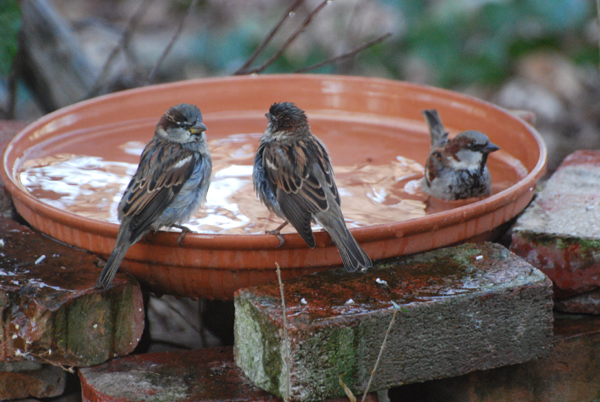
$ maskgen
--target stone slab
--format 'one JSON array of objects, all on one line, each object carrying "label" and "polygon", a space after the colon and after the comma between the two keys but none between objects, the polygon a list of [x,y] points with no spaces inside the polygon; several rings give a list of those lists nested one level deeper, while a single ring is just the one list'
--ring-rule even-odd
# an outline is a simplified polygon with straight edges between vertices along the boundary
[{"label": "stone slab", "polygon": [[[104,402],[155,401],[184,402],[194,401],[198,402],[209,401],[258,401],[273,402],[281,400],[253,385],[235,364],[232,347],[222,347],[185,351],[176,351],[136,355],[113,360],[98,366],[79,369],[79,375],[82,386],[82,402]],[[374,402],[378,400],[375,393],[367,397],[368,402]]]},{"label": "stone slab", "polygon": [[[313,401],[343,394],[337,380],[340,374],[354,393],[362,393],[365,388],[395,309],[393,301],[400,307],[388,338],[386,348],[370,389],[381,390],[404,384],[460,375],[468,372],[524,362],[548,354],[552,335],[552,284],[545,275],[500,245],[486,243],[463,245],[393,260],[385,264],[378,264],[364,274],[333,270],[284,281],[290,351],[291,399]],[[256,385],[277,395],[283,395],[287,386],[284,354],[283,329],[279,288],[276,282],[238,291],[235,297],[235,355],[237,364]]]},{"label": "stone slab", "polygon": [[600,400],[600,365],[597,358],[600,353],[600,317],[557,313],[555,320],[555,329],[554,346],[549,356],[530,362],[484,371],[479,371],[458,377],[415,384],[409,396],[402,387],[390,391],[390,398],[404,402],[503,402],[508,401],[531,402],[588,402]]},{"label": "stone slab", "polygon": [[62,368],[51,365],[27,362],[19,362],[15,363],[0,363],[0,400],[11,399],[19,399],[32,397],[39,398],[45,398],[59,396],[65,391],[66,375]]},{"label": "stone slab", "polygon": [[144,327],[144,314],[141,290],[136,280],[124,274],[118,274],[111,288],[101,291],[94,288],[100,270],[95,264],[97,257],[78,249],[59,243],[9,219],[0,217],[0,361],[9,362],[25,360],[74,366],[98,365],[110,358],[130,354],[139,341]]},{"label": "stone slab", "polygon": [[600,151],[577,151],[566,158],[540,191],[533,202],[517,221],[513,229],[511,250],[548,275],[555,285],[555,296],[559,299],[590,291],[600,287]]}]

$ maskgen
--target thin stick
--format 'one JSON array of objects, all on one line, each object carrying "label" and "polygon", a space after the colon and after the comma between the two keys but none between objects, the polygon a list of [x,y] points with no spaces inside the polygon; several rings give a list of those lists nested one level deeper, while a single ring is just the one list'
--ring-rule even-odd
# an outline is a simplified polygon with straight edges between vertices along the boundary
[{"label": "thin stick", "polygon": [[148,77],[146,81],[145,85],[149,85],[152,81],[156,72],[170,51],[180,34],[185,23],[191,14],[192,10],[197,6],[198,0],[192,0],[184,16],[180,19],[179,24],[173,36],[156,63]]},{"label": "thin stick", "polygon": [[281,278],[280,266],[276,261],[276,269],[279,285],[281,298],[282,308],[283,325],[284,347],[284,351],[286,367],[287,384],[286,389],[286,396],[283,400],[288,401],[291,391],[291,379],[290,366],[289,343],[289,339],[287,329],[287,317],[285,301],[284,294],[284,287]]},{"label": "thin stick", "polygon": [[305,28],[309,25],[315,15],[320,11],[328,4],[329,0],[325,0],[314,9],[305,19],[300,27],[292,34],[275,54],[264,63],[260,66],[256,68],[246,72],[246,74],[250,74],[259,73],[263,71],[276,60],[291,43],[296,39],[299,34],[303,32]]},{"label": "thin stick", "polygon": [[305,1],[303,0],[296,0],[287,10],[277,23],[267,35],[247,61],[232,75],[242,75],[247,73],[246,71],[248,68],[256,59],[264,49],[290,15],[294,11]]},{"label": "thin stick", "polygon": [[386,341],[393,325],[398,309],[394,302],[394,313],[387,330],[383,341],[376,361],[370,377],[365,391],[361,402],[365,402],[367,396],[369,391],[370,386],[375,374],[383,352],[385,348]]},{"label": "thin stick", "polygon": [[127,47],[133,33],[149,7],[152,0],[142,0],[135,12],[129,20],[126,28],[121,37],[120,41],[113,49],[105,63],[94,85],[86,97],[89,98],[96,96],[101,89],[107,76],[111,66],[114,60],[122,48],[123,49]]},{"label": "thin stick", "polygon": [[327,64],[334,63],[334,62],[349,58],[355,55],[361,51],[382,41],[393,34],[389,32],[382,35],[377,38],[370,41],[348,52],[342,54],[323,61],[313,65],[296,70],[295,73],[301,73],[319,68]]}]

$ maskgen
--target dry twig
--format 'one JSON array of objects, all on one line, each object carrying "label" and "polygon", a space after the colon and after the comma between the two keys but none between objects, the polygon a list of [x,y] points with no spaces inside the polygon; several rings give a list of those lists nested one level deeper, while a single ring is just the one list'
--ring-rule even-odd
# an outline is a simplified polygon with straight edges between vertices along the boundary
[{"label": "dry twig", "polygon": [[325,60],[319,63],[296,70],[295,73],[301,73],[319,68],[325,65],[346,59],[351,57],[355,55],[361,51],[382,41],[393,34],[390,32],[380,36],[352,50],[342,54]]},{"label": "dry twig", "polygon": [[249,74],[253,74],[262,72],[276,60],[284,51],[304,30],[310,23],[316,14],[320,12],[329,2],[329,0],[324,0],[310,13],[307,16],[301,25],[285,42],[275,53],[275,54],[260,66],[251,70],[247,70],[247,69],[240,73],[236,72],[237,75]]},{"label": "dry twig", "polygon": [[386,344],[388,336],[392,328],[397,313],[400,308],[397,304],[392,301],[394,308],[394,313],[387,330],[383,341],[377,358],[370,377],[363,395],[362,401],[360,402],[365,402],[367,396],[369,391],[370,386],[375,374]]},{"label": "dry twig", "polygon": [[129,20],[126,28],[121,37],[120,41],[113,49],[105,63],[94,85],[88,94],[88,98],[94,97],[101,91],[111,66],[114,60],[121,50],[127,48],[132,35],[139,23],[150,6],[150,5],[153,0],[142,0],[132,17]]},{"label": "dry twig", "polygon": [[191,14],[192,10],[197,6],[198,0],[192,0],[186,12],[182,17],[179,22],[178,26],[175,33],[159,58],[147,79],[145,85],[149,85],[152,81],[156,72],[170,51],[180,34],[185,23]]},{"label": "dry twig", "polygon": [[286,394],[284,399],[286,402],[289,398],[291,391],[290,387],[291,387],[290,359],[290,346],[288,334],[287,329],[287,317],[285,301],[284,294],[284,289],[281,277],[280,266],[276,261],[276,269],[279,285],[281,297],[282,309],[283,332],[284,340],[284,351],[286,371]]},{"label": "dry twig", "polygon": [[280,19],[259,45],[252,55],[249,58],[233,75],[242,75],[247,74],[247,70],[249,66],[253,63],[273,37],[281,27],[286,20],[304,1],[305,0],[296,0],[286,11],[284,15]]}]

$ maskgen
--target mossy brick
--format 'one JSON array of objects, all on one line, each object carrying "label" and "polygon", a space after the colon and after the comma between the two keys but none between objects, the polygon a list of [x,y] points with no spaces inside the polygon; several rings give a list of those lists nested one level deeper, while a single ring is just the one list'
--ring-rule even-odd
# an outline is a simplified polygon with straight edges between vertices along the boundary
[{"label": "mossy brick", "polygon": [[[98,366],[79,369],[79,376],[81,381],[83,402],[113,402],[154,401],[182,402],[194,401],[198,402],[209,401],[256,401],[275,402],[281,400],[255,386],[248,380],[234,362],[232,347],[222,347],[180,351],[176,351],[136,355],[113,360]],[[377,398],[374,393],[367,397],[368,402],[376,402]],[[345,398],[340,400],[349,401]]]},{"label": "mossy brick", "polygon": [[83,251],[59,243],[9,219],[0,217],[0,361],[9,362],[24,360],[73,366],[84,366],[102,363],[110,358],[130,354],[139,341],[144,327],[144,314],[141,290],[135,279],[119,273],[112,286],[105,290],[94,289],[100,269],[96,265],[97,257]]},{"label": "mossy brick", "polygon": [[27,362],[4,363],[0,363],[0,400],[15,399],[20,399],[32,397],[39,398],[46,398],[58,396],[64,393],[66,382],[66,376],[65,372],[62,368],[51,365],[25,361]]},{"label": "mossy brick", "polygon": [[390,391],[390,398],[404,402],[503,402],[508,401],[531,402],[588,402],[600,400],[600,365],[597,360],[600,353],[600,317],[557,313],[555,317],[553,347],[550,354],[546,357],[525,363],[483,371],[478,371],[462,376],[401,387]]},{"label": "mossy brick", "polygon": [[[339,375],[355,394],[364,391],[395,309],[393,301],[399,308],[370,390],[381,390],[404,384],[460,375],[470,372],[523,362],[545,355],[549,350],[552,333],[552,284],[544,274],[500,245],[485,243],[441,249],[376,265],[365,274],[345,272],[342,268],[284,281],[290,358],[289,373],[292,400],[313,401],[344,394],[338,382]],[[279,286],[276,282],[238,291],[235,297],[235,356],[237,364],[256,385],[277,395],[285,395],[288,375],[285,368],[283,330]]]},{"label": "mossy brick", "polygon": [[555,285],[555,297],[559,299],[590,291],[600,287],[600,151],[577,151],[566,158],[551,177],[544,185],[532,203],[517,221],[513,229],[511,250],[548,275]]}]

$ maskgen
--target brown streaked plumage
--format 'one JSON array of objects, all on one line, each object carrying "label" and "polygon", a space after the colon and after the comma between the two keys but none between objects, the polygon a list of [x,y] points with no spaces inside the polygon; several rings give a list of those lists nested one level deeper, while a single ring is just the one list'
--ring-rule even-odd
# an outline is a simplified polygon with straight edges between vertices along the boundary
[{"label": "brown streaked plumage", "polygon": [[448,134],[444,129],[440,118],[436,110],[424,110],[423,114],[429,126],[431,138],[431,151],[428,156],[425,166],[425,175],[421,182],[421,187],[423,191],[434,197],[445,200],[456,200],[476,197],[489,196],[491,192],[491,177],[486,164],[489,153],[497,151],[499,147],[489,141],[488,137],[480,132],[471,130],[460,133],[455,138],[448,140]]},{"label": "brown streaked plumage", "polygon": [[293,104],[286,102],[272,105],[267,116],[269,123],[260,143],[254,162],[253,182],[255,190],[260,199],[268,208],[294,227],[311,248],[315,247],[315,241],[310,222],[317,222],[330,234],[340,253],[347,271],[364,270],[372,266],[371,260],[357,242],[346,227],[340,206],[341,201],[334,179],[334,173],[325,146],[311,133],[305,113]]},{"label": "brown streaked plumage", "polygon": [[199,110],[195,105],[180,104],[169,109],[161,118],[156,126],[155,135],[145,148],[140,158],[140,164],[123,195],[118,207],[120,226],[115,247],[97,281],[97,287],[106,288],[110,285],[128,249],[150,231],[166,227],[176,226],[187,221],[191,215],[205,198],[209,186],[212,166],[210,155],[206,141],[205,127]]}]

